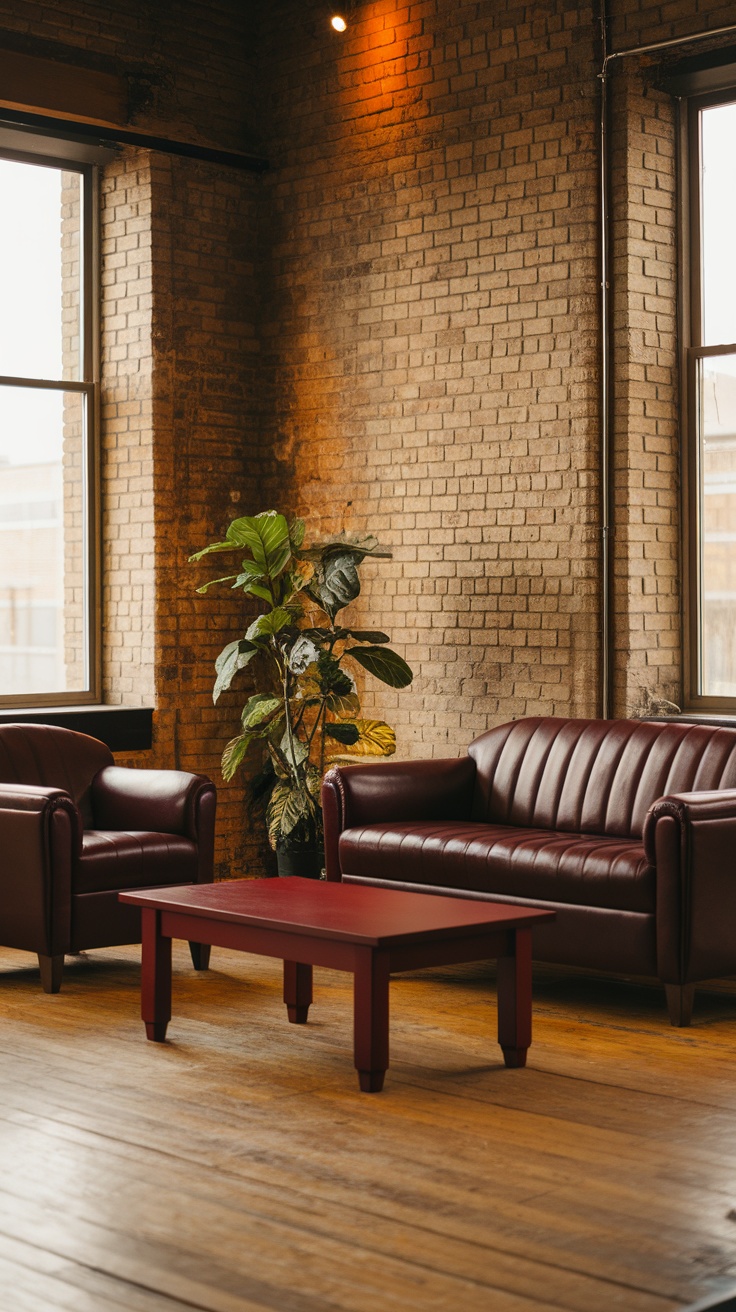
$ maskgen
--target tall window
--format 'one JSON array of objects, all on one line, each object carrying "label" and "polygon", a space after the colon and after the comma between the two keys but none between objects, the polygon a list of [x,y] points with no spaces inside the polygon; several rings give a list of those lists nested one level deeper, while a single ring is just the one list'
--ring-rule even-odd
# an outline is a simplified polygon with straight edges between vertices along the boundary
[{"label": "tall window", "polygon": [[690,113],[691,238],[690,339],[688,379],[689,407],[689,547],[690,705],[736,704],[736,90],[728,95],[692,103]]},{"label": "tall window", "polygon": [[51,704],[94,700],[96,691],[93,567],[93,470],[96,360],[93,326],[92,168],[63,160],[3,150],[0,144],[0,703]]}]

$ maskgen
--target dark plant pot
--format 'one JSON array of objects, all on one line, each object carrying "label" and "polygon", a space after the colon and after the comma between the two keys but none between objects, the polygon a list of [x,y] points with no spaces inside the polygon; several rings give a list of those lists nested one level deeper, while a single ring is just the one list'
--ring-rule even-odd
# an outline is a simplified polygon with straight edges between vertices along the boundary
[{"label": "dark plant pot", "polygon": [[320,879],[325,856],[321,847],[314,844],[293,845],[288,848],[277,848],[277,872],[279,877],[285,877],[298,876],[311,879]]}]

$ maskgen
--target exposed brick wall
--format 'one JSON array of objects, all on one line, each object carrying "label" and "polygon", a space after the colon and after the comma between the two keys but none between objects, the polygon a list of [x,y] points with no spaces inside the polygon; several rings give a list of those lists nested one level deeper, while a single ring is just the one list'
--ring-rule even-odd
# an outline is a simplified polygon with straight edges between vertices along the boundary
[{"label": "exposed brick wall", "polygon": [[154,752],[127,759],[134,764],[168,766],[209,773],[219,785],[218,870],[224,876],[263,860],[260,830],[247,822],[242,781],[226,786],[218,778],[221,749],[238,728],[237,693],[232,693],[215,709],[211,699],[215,657],[225,642],[245,628],[242,601],[227,590],[197,598],[194,589],[214,572],[187,562],[192,552],[221,535],[243,500],[253,500],[262,463],[258,442],[256,291],[253,260],[257,244],[255,200],[257,183],[245,175],[131,149],[105,171],[103,186],[103,476],[105,661],[105,701],[156,706]]},{"label": "exposed brick wall", "polygon": [[218,781],[220,846],[218,852],[218,873],[239,875],[263,865],[263,825],[249,821],[242,778],[226,786],[220,778],[219,760],[226,742],[239,730],[239,710],[247,696],[241,686],[212,705],[215,658],[226,642],[241,635],[248,623],[242,595],[224,587],[198,597],[194,589],[207,579],[231,572],[239,559],[221,556],[197,566],[187,561],[192,552],[223,536],[229,521],[254,503],[264,467],[259,440],[259,353],[256,333],[257,291],[254,263],[258,245],[257,206],[259,184],[248,175],[155,155],[153,177],[154,316],[154,405],[155,565],[157,596],[156,653],[157,758],[187,769],[205,771]]},{"label": "exposed brick wall", "polygon": [[[619,50],[697,34],[734,23],[734,9],[729,0],[665,0],[661,3],[651,3],[647,0],[617,0],[609,9],[611,48]],[[693,53],[695,47],[690,46],[685,53]]]},{"label": "exposed brick wall", "polygon": [[[281,445],[280,494],[323,527],[371,528],[395,548],[393,565],[371,569],[361,615],[391,632],[419,674],[412,689],[399,695],[367,689],[365,707],[398,723],[400,752],[424,755],[459,748],[494,721],[524,713],[596,714],[600,705],[600,441],[597,204],[598,54],[593,12],[571,5],[376,1],[353,5],[350,29],[343,39],[284,0],[265,46],[271,87],[273,248],[266,343],[273,381],[274,431]],[[676,348],[676,129],[674,101],[654,85],[667,54],[617,64],[612,76],[614,380],[614,714],[639,710],[645,687],[678,702],[682,699],[678,380]],[[733,21],[733,12],[714,2],[655,6],[623,0],[611,6],[611,49],[687,35]]]},{"label": "exposed brick wall", "polygon": [[297,4],[279,6],[279,26],[266,60],[275,71],[270,104],[274,244],[266,339],[274,380],[274,431],[279,436],[286,496],[320,528],[372,530],[395,551],[391,566],[370,566],[362,617],[388,631],[417,672],[414,686],[398,695],[367,687],[364,709],[390,718],[399,729],[399,752],[425,755],[455,752],[497,720],[527,713],[585,714],[595,710],[597,678],[597,330],[595,284],[595,75],[591,12],[564,3],[532,8],[494,4],[392,3],[357,5],[354,22],[343,41],[311,25]]},{"label": "exposed brick wall", "polygon": [[645,84],[637,67],[613,78],[614,144],[613,194],[615,199],[613,248],[615,432],[615,503],[613,551],[615,567],[615,704],[619,714],[634,713],[645,703],[645,689],[678,703],[682,694],[679,538],[679,434],[678,415],[675,126],[675,109],[670,97]]},{"label": "exposed brick wall", "polygon": [[152,201],[151,165],[148,152],[129,150],[106,168],[101,185],[101,450],[103,545],[102,576],[103,630],[102,672],[104,701],[112,704],[155,705],[154,624],[157,590],[154,564],[153,349],[152,338],[153,282],[151,227]]}]

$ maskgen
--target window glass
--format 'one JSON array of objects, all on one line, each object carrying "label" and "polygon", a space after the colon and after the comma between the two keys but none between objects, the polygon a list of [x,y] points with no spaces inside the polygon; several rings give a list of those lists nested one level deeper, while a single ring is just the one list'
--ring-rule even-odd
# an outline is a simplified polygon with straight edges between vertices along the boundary
[{"label": "window glass", "polygon": [[702,692],[710,696],[736,696],[736,353],[702,360],[698,370],[701,539]]},{"label": "window glass", "polygon": [[0,371],[4,376],[72,380],[80,379],[81,229],[81,175],[75,171],[41,166],[0,158]]},{"label": "window glass", "polygon": [[89,700],[92,692],[90,605],[90,421],[94,411],[94,380],[84,374],[85,341],[83,273],[90,266],[90,235],[84,223],[84,198],[90,172],[60,161],[0,156],[0,700],[42,701]]},{"label": "window glass", "polygon": [[736,103],[703,109],[701,120],[701,265],[701,278],[703,313],[703,345],[736,344],[736,156]]},{"label": "window glass", "polygon": [[60,693],[85,690],[88,680],[86,629],[86,496],[84,476],[86,439],[85,396],[77,392],[0,387],[0,688],[5,695]]}]

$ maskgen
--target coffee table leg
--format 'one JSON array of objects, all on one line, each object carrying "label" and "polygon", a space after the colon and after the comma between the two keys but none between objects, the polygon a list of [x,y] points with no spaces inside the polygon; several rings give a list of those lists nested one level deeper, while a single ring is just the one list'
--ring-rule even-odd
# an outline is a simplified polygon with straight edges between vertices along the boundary
[{"label": "coffee table leg", "polygon": [[386,952],[365,948],[356,950],[356,961],[354,977],[354,1063],[359,1075],[360,1090],[364,1092],[380,1092],[383,1087],[385,1073],[389,1063],[389,958]]},{"label": "coffee table leg", "polygon": [[313,999],[313,970],[311,965],[284,960],[284,983],[283,998],[287,1007],[289,1022],[301,1024],[307,1023],[308,1011]]},{"label": "coffee table leg", "polygon": [[514,950],[512,954],[499,957],[497,963],[498,1037],[506,1067],[523,1067],[526,1063],[527,1050],[531,1042],[532,965],[531,944],[531,929],[520,929],[513,932]]},{"label": "coffee table leg", "polygon": [[170,938],[163,937],[160,932],[161,913],[155,909],[142,908],[142,970],[141,1013],[149,1040],[160,1042],[165,1040],[168,1023],[171,1017],[171,956],[172,942]]}]

